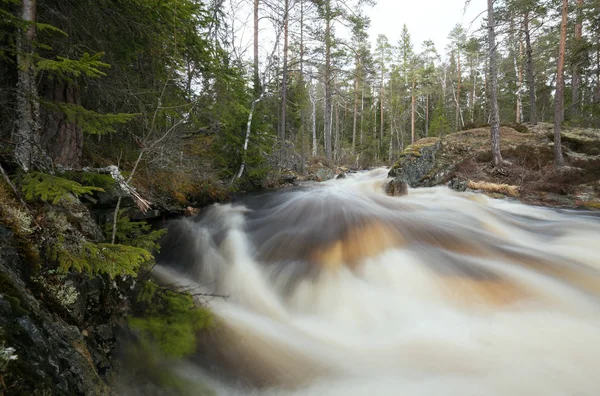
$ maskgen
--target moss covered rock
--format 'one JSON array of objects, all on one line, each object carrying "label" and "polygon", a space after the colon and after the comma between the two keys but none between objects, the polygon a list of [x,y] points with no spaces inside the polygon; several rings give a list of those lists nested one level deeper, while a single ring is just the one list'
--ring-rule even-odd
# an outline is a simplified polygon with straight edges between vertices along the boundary
[{"label": "moss covered rock", "polygon": [[388,173],[389,177],[399,178],[407,182],[411,187],[415,187],[421,179],[423,179],[433,168],[435,164],[435,156],[441,146],[441,140],[438,138],[425,138],[419,140],[405,149],[397,162]]}]

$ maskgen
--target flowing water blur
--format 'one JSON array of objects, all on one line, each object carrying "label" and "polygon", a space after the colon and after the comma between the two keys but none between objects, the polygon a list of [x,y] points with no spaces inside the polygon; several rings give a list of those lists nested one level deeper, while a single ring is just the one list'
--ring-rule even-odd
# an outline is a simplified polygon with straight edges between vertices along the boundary
[{"label": "flowing water blur", "polygon": [[600,218],[588,213],[537,208],[506,200],[494,200],[475,193],[457,193],[445,187],[410,189],[405,197],[389,197],[383,192],[388,170],[379,169],[288,191],[250,196],[234,204],[212,206],[195,219],[181,219],[172,225],[155,273],[161,280],[200,292],[229,296],[209,299],[208,304],[218,319],[218,326],[208,334],[200,335],[198,354],[177,369],[188,378],[199,378],[222,395],[568,395],[597,395],[600,391],[597,369],[600,365]]}]

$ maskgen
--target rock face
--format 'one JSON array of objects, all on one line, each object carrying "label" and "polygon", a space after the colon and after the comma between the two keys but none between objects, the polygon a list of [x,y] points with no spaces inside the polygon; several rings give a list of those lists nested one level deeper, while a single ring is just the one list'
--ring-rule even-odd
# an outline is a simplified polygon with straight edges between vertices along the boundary
[{"label": "rock face", "polygon": [[388,183],[385,189],[386,194],[393,196],[403,196],[408,194],[408,185],[406,181],[399,177],[394,179]]},{"label": "rock face", "polygon": [[7,394],[23,395],[27,394],[36,395],[107,395],[112,394],[97,372],[93,356],[104,355],[93,349],[89,349],[85,338],[77,327],[66,322],[60,317],[48,311],[25,285],[19,272],[28,267],[19,254],[17,240],[12,231],[0,225],[0,346],[14,348],[17,359],[9,362],[1,374],[4,384],[0,384],[0,393],[7,389]]},{"label": "rock face", "polygon": [[418,185],[421,180],[425,178],[435,165],[435,156],[441,146],[440,138],[424,138],[407,147],[402,154],[399,160],[388,173],[389,177],[399,178],[405,181],[409,186],[414,187]]}]

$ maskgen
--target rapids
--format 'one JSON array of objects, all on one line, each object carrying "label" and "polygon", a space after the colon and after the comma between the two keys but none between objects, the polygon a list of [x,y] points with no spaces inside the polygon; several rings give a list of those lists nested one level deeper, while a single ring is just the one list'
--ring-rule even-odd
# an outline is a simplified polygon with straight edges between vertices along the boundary
[{"label": "rapids", "polygon": [[515,201],[491,199],[477,193],[457,193],[445,187],[410,189],[405,197],[389,197],[383,192],[388,169],[377,169],[340,179],[278,192],[249,196],[231,204],[211,206],[196,218],[178,220],[172,224],[154,272],[157,278],[185,289],[227,296],[205,300],[218,319],[216,329],[200,336],[198,354],[176,369],[187,378],[200,379],[220,395],[598,395],[600,388],[600,218],[589,212],[565,211],[523,205]]}]

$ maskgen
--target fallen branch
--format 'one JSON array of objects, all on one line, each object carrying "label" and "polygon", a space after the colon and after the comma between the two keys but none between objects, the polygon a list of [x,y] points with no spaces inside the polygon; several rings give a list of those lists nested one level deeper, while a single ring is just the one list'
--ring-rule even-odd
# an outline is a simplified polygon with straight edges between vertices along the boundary
[{"label": "fallen branch", "polygon": [[511,185],[505,184],[499,184],[487,182],[475,182],[469,179],[467,187],[474,190],[479,190],[490,193],[500,193],[509,196],[514,197],[518,197],[520,194],[518,186]]},{"label": "fallen branch", "polygon": [[12,182],[3,168],[1,164],[0,165],[0,174],[1,172],[6,183],[10,186],[14,193],[21,203],[23,207],[27,207],[27,206],[25,202],[18,191],[16,187]]},{"label": "fallen branch", "polygon": [[142,197],[125,179],[122,175],[118,167],[114,165],[109,166],[104,168],[83,168],[83,172],[94,172],[100,174],[110,174],[117,184],[124,195],[131,197],[142,213],[146,213],[151,207],[151,202]]}]

